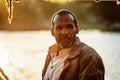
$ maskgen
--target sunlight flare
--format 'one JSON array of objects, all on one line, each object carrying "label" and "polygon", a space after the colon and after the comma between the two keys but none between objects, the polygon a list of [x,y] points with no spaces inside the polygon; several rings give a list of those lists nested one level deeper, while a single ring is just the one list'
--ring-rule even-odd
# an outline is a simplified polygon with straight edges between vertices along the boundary
[{"label": "sunlight flare", "polygon": [[118,0],[117,0],[116,4],[117,3],[118,6],[120,3],[120,1]]},{"label": "sunlight flare", "polygon": [[58,3],[63,4],[68,2],[72,2],[76,0],[43,0],[46,1],[53,3]]}]

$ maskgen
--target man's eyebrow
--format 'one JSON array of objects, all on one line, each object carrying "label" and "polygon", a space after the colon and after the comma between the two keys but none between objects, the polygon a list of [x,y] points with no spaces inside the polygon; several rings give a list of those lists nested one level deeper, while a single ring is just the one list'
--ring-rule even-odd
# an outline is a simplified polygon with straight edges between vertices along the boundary
[{"label": "man's eyebrow", "polygon": [[56,27],[63,27],[61,25],[57,25]]},{"label": "man's eyebrow", "polygon": [[67,24],[67,26],[73,26],[73,24]]},{"label": "man's eyebrow", "polygon": [[68,24],[65,26],[70,27],[74,27],[74,25],[72,24]]}]

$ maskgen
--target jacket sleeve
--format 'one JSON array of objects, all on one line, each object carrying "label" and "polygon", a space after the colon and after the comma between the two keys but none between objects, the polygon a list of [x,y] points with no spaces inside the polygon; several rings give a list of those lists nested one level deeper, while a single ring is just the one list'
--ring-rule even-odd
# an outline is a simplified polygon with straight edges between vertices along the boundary
[{"label": "jacket sleeve", "polygon": [[79,57],[79,66],[80,70],[79,68],[78,80],[104,80],[104,74],[105,72],[103,63],[101,58],[94,49],[90,48],[91,49],[84,50],[82,51],[82,55],[83,56]]}]

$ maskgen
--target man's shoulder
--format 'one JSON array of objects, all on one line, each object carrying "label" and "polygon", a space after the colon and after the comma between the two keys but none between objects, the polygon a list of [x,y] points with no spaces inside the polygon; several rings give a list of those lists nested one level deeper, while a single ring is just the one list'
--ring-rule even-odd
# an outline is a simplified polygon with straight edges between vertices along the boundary
[{"label": "man's shoulder", "polygon": [[101,59],[101,56],[97,53],[95,49],[88,45],[84,43],[81,43],[85,46],[82,46],[81,51],[80,53],[87,58],[96,59]]}]

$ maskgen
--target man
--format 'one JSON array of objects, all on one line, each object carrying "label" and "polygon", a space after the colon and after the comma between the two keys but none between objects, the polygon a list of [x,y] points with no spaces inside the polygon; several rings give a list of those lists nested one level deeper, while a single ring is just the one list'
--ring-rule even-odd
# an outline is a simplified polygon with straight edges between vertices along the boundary
[{"label": "man", "polygon": [[48,53],[45,64],[42,74],[42,79],[45,80],[104,80],[104,74],[105,72],[103,63],[101,58],[94,49],[90,47],[84,43],[80,41],[76,34],[78,34],[79,30],[77,23],[76,17],[70,11],[66,10],[61,10],[55,14],[54,15],[51,20],[52,25],[51,30],[52,35],[55,37],[56,41],[56,43],[49,47]]}]

